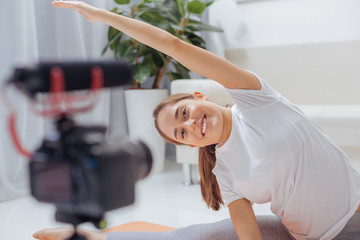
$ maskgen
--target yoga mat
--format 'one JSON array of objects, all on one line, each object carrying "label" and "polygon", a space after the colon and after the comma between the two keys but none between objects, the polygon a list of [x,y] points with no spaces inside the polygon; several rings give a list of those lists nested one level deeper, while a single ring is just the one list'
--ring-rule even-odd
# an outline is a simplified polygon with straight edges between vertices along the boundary
[{"label": "yoga mat", "polygon": [[170,227],[157,224],[150,223],[148,222],[143,222],[140,221],[136,222],[132,222],[124,224],[117,226],[104,230],[104,232],[110,232],[117,231],[115,232],[128,231],[152,231],[156,232],[171,231],[175,229],[175,228]]}]

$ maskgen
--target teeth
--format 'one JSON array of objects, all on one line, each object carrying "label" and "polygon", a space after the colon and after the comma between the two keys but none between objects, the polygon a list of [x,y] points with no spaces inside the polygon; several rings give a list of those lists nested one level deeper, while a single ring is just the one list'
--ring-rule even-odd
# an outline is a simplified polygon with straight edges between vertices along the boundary
[{"label": "teeth", "polygon": [[206,119],[204,118],[203,120],[202,133],[204,136],[206,129]]}]

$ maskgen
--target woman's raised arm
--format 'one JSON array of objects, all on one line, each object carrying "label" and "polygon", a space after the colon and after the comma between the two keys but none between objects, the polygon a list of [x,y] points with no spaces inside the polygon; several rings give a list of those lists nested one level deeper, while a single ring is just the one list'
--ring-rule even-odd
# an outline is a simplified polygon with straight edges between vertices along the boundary
[{"label": "woman's raised arm", "polygon": [[106,10],[96,8],[84,2],[70,1],[54,1],[53,6],[61,8],[67,8],[77,10],[86,19],[91,22],[102,22],[115,28],[140,42],[166,54],[172,57],[191,70],[216,81],[228,88],[232,88],[253,89],[258,90],[262,86],[254,75],[237,67],[228,61],[210,52],[203,49],[187,43],[177,38],[166,31],[141,21],[116,14]]}]

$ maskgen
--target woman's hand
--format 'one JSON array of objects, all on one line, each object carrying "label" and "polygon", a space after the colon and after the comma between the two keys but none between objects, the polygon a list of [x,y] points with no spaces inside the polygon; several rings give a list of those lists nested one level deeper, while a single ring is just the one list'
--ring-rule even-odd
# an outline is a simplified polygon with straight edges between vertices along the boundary
[{"label": "woman's hand", "polygon": [[[69,238],[73,235],[74,231],[74,229],[70,228],[55,228],[51,229],[45,229],[37,232],[33,234],[34,239],[45,240],[65,240]],[[107,234],[107,233],[91,231],[91,230],[78,229],[78,233],[85,236],[88,240],[106,240]]]},{"label": "woman's hand", "polygon": [[100,21],[99,16],[99,9],[95,7],[81,1],[54,1],[52,4],[54,7],[63,8],[73,9],[78,11],[78,12],[84,16],[84,18],[90,22],[98,22]]},{"label": "woman's hand", "polygon": [[33,234],[33,237],[40,240],[64,240],[71,237],[74,232],[74,230],[70,228],[54,228],[52,229],[45,229],[37,232]]}]

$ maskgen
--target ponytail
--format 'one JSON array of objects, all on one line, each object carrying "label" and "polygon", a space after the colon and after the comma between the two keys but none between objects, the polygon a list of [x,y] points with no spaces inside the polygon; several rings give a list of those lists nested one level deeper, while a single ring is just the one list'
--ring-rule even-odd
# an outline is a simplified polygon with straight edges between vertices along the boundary
[{"label": "ponytail", "polygon": [[224,205],[223,201],[221,196],[220,189],[217,182],[216,177],[212,172],[212,171],[215,166],[216,161],[215,150],[215,144],[199,148],[199,166],[200,182],[201,192],[203,199],[209,207],[216,211],[220,209],[220,204]]}]

